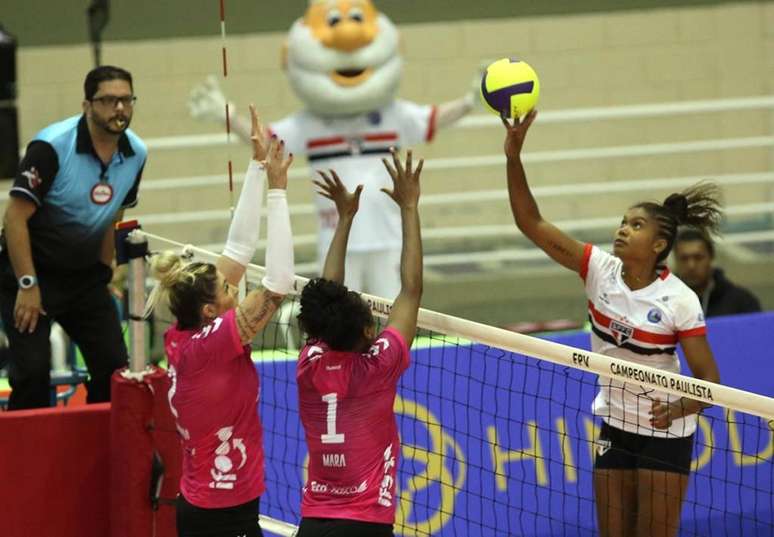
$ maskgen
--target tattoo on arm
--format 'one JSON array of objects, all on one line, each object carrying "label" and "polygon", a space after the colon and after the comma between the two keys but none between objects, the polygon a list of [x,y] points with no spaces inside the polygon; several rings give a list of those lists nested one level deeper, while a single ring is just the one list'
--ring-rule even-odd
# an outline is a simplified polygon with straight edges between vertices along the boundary
[{"label": "tattoo on arm", "polygon": [[257,300],[252,300],[246,299],[237,307],[236,316],[237,325],[242,339],[246,342],[252,339],[266,324],[273,313],[277,310],[284,297],[275,294],[263,288],[261,295],[263,299]]},{"label": "tattoo on arm", "polygon": [[555,251],[560,254],[566,256],[571,256],[571,252],[561,245],[555,242],[551,241],[550,243],[549,241],[549,246]]}]

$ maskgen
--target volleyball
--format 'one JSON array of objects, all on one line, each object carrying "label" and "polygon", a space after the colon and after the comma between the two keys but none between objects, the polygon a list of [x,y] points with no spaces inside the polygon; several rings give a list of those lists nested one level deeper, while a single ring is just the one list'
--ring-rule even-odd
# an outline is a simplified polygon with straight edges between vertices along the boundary
[{"label": "volleyball", "polygon": [[539,96],[540,86],[538,77],[534,69],[527,63],[518,59],[504,58],[494,62],[488,66],[483,76],[481,84],[481,99],[485,106],[497,115],[505,115],[509,118],[522,117],[536,106]]}]

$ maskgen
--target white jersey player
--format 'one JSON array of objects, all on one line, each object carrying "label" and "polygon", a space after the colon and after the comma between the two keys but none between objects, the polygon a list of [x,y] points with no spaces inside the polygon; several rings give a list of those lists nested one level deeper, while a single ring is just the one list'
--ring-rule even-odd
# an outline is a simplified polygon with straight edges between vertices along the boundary
[{"label": "white jersey player", "polygon": [[[632,362],[621,375],[633,380],[625,382],[600,379],[600,389],[592,409],[602,420],[594,471],[595,494],[600,535],[645,535],[665,537],[677,535],[682,501],[687,487],[697,413],[712,399],[698,389],[677,389],[696,398],[673,397],[639,384],[646,376],[637,366],[643,364],[675,373],[680,371],[675,346],[681,344],[690,369],[697,378],[712,382],[719,382],[718,369],[706,339],[704,318],[696,295],[663,265],[673,245],[680,224],[716,231],[721,217],[714,184],[699,184],[681,193],[669,195],[663,203],[643,202],[635,204],[626,211],[615,234],[613,256],[595,247],[576,241],[542,218],[527,182],[520,156],[527,130],[536,117],[534,110],[521,121],[517,118],[512,125],[504,119],[507,132],[505,147],[510,204],[517,225],[524,234],[558,263],[579,273],[585,284],[593,333],[592,350]],[[658,377],[647,381],[659,383]]]}]

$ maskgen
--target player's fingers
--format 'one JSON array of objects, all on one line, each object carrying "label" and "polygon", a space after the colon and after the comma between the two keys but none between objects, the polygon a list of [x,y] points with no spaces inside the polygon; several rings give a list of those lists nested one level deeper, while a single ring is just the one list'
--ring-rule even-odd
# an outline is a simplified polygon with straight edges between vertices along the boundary
[{"label": "player's fingers", "polygon": [[289,153],[286,159],[284,160],[283,165],[283,171],[287,171],[292,164],[294,160],[294,156],[293,153]]},{"label": "player's fingers", "polygon": [[329,170],[334,181],[337,187],[344,189],[344,187],[343,183],[337,173],[334,169]]},{"label": "player's fingers", "polygon": [[412,166],[412,151],[410,148],[408,151],[407,149],[406,162],[406,173],[410,175],[411,174]]},{"label": "player's fingers", "polygon": [[248,106],[251,118],[251,123],[252,131],[256,136],[259,135],[259,126],[257,113],[254,104],[250,103]]},{"label": "player's fingers", "polygon": [[399,153],[397,149],[393,147],[394,148],[390,148],[391,154],[393,159],[393,163],[398,176],[404,176],[405,171],[401,162]]},{"label": "player's fingers", "polygon": [[356,199],[359,199],[364,187],[364,185],[363,184],[359,184],[356,188],[354,192],[354,195]]},{"label": "player's fingers", "polygon": [[420,160],[414,173],[414,177],[418,180],[419,177],[423,168],[424,162],[424,158],[420,159]]},{"label": "player's fingers", "polygon": [[381,188],[380,190],[394,200],[395,200],[394,191],[391,189],[385,188]]},{"label": "player's fingers", "polygon": [[396,181],[396,170],[392,168],[392,167],[389,163],[386,158],[382,158],[382,162],[393,181],[393,182]]},{"label": "player's fingers", "polygon": [[321,170],[318,170],[326,185],[326,189],[333,190],[335,187],[335,183],[332,179],[329,173],[327,173]]},{"label": "player's fingers", "polygon": [[530,126],[534,121],[537,115],[537,110],[533,109],[527,115],[524,119],[523,123],[524,127],[525,130],[529,128]]}]

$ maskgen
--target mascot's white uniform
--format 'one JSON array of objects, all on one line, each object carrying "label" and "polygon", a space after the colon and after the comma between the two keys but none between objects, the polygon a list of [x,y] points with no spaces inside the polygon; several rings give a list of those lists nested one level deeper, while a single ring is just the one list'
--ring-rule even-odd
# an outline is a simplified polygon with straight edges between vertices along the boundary
[{"label": "mascot's white uniform", "polygon": [[[378,12],[370,0],[312,0],[304,16],[293,24],[288,36],[284,62],[291,86],[305,105],[305,110],[270,124],[270,130],[285,141],[289,151],[297,155],[306,155],[312,170],[335,170],[350,191],[363,183],[360,207],[351,229],[346,262],[346,284],[352,289],[390,298],[396,296],[400,289],[399,265],[402,237],[399,207],[379,189],[393,185],[380,160],[388,155],[391,147],[408,148],[433,139],[436,129],[452,123],[472,109],[480,77],[476,77],[472,90],[463,98],[437,106],[420,105],[395,98],[402,70],[402,61],[398,51],[399,36],[395,27],[386,16]],[[224,119],[225,99],[211,79],[207,84],[193,91],[190,105],[193,116]],[[336,226],[337,214],[334,204],[321,196],[315,196],[319,222],[318,261],[322,265]],[[249,122],[232,115],[232,127],[242,138],[249,139]]]}]

